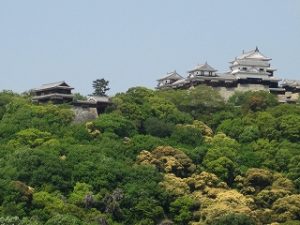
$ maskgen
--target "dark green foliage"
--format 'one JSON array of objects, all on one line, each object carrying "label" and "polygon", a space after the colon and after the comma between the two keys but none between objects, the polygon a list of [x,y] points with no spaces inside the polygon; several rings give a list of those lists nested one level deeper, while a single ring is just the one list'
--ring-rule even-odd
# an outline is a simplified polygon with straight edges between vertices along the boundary
[{"label": "dark green foliage", "polygon": [[195,201],[189,197],[180,197],[170,204],[170,211],[173,217],[174,217],[174,221],[178,223],[176,224],[183,224],[181,225],[188,224],[188,223],[193,217],[192,211],[193,209],[197,209]]},{"label": "dark green foliage", "polygon": [[144,128],[146,133],[154,136],[161,137],[165,137],[170,136],[174,128],[174,124],[160,120],[154,117],[150,117],[152,118],[148,118],[144,123]]},{"label": "dark green foliage", "polygon": [[180,144],[180,143],[196,147],[198,145],[202,142],[203,138],[201,129],[199,129],[193,126],[189,125],[180,125],[180,124],[176,126],[171,136],[171,139],[175,141]]},{"label": "dark green foliage", "polygon": [[13,101],[15,94],[9,91],[4,91],[0,92],[0,120],[1,120],[6,111],[6,107],[9,102]]},{"label": "dark green foliage", "polygon": [[93,80],[93,85],[94,91],[93,95],[100,96],[106,96],[106,92],[110,90],[109,86],[108,88],[109,83],[110,82],[106,80],[102,78],[103,79],[98,79],[94,81]]},{"label": "dark green foliage", "polygon": [[284,223],[281,224],[283,225],[300,225],[300,221],[296,220],[292,220],[288,221]]},{"label": "dark green foliage", "polygon": [[156,148],[156,147],[164,145],[166,143],[165,140],[160,139],[160,138],[149,135],[136,135],[132,137],[129,143],[126,143],[126,147],[128,148],[128,152],[134,154],[134,158],[140,151],[144,150],[148,150],[150,151]]},{"label": "dark green foliage", "polygon": [[239,92],[235,94],[229,99],[229,103],[231,103],[235,105],[236,106],[241,106],[242,110],[246,113],[250,111],[251,112],[259,111],[267,109],[268,107],[272,107],[278,105],[278,101],[276,98],[276,96],[269,93],[265,91],[260,91],[254,92],[248,91],[250,92],[245,92],[243,93]]},{"label": "dark green foliage", "polygon": [[248,216],[243,214],[227,214],[229,215],[222,216],[217,219],[210,224],[212,225],[253,225],[257,224]]},{"label": "dark green foliage", "polygon": [[45,225],[83,225],[83,223],[77,218],[73,216],[69,215],[64,215],[58,214],[54,216],[45,223]]},{"label": "dark green foliage", "polygon": [[68,164],[68,162],[61,157],[60,152],[50,149],[43,148],[39,149],[20,149],[14,153],[12,163],[19,172],[16,178],[18,180],[24,181],[28,184],[35,187],[40,187],[46,184],[50,184],[48,188],[55,190],[59,190],[65,193],[71,186],[71,168]]}]

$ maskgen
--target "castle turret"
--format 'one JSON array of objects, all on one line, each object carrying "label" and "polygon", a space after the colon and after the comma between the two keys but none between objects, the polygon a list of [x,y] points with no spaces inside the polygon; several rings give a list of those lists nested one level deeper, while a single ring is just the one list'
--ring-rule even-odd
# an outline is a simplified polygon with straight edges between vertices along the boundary
[{"label": "castle turret", "polygon": [[166,88],[171,87],[175,84],[174,83],[178,82],[179,81],[184,80],[184,78],[175,71],[177,70],[167,73],[164,77],[163,77],[157,80],[158,83],[157,88],[158,89]]},{"label": "castle turret", "polygon": [[206,64],[198,65],[193,69],[188,71],[188,78],[190,78],[202,76],[207,76],[211,77],[212,76],[216,76],[216,74],[217,70],[215,69],[206,62],[204,63]]}]

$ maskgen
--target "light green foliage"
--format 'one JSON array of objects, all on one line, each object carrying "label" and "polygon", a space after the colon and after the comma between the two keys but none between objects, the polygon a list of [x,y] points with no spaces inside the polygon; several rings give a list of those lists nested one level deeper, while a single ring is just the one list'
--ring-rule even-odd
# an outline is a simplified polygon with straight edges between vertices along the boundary
[{"label": "light green foliage", "polygon": [[28,146],[32,148],[39,146],[45,143],[51,139],[52,135],[48,132],[43,132],[37,129],[33,128],[28,128],[30,129],[23,130],[17,133],[16,135],[16,139],[15,139],[10,142],[14,145],[24,145]]},{"label": "light green foliage", "polygon": [[33,197],[33,201],[32,204],[37,208],[43,209],[49,216],[53,216],[57,213],[62,212],[62,211],[64,207],[64,202],[62,198],[62,196],[57,195],[48,193],[48,192],[43,191],[41,192],[34,193]]},{"label": "light green foliage", "polygon": [[300,195],[292,195],[282,198],[278,199],[272,206],[272,208],[274,211],[275,212],[274,219],[279,222],[285,222],[289,220],[300,220]]},{"label": "light green foliage", "polygon": [[17,217],[0,217],[0,225],[19,225],[20,223],[20,219]]},{"label": "light green foliage", "polygon": [[160,184],[160,186],[168,192],[171,196],[175,196],[177,197],[186,195],[190,193],[190,189],[188,184],[186,180],[182,178],[178,177],[171,173],[169,173],[164,175],[164,179]]},{"label": "light green foliage", "polygon": [[144,165],[153,165],[157,167],[160,171],[164,171],[167,173],[173,173],[176,175],[180,177],[184,177],[191,173],[195,171],[195,166],[190,158],[180,150],[173,148],[169,146],[160,146],[151,152],[145,151],[140,152],[140,153],[137,158],[137,162]]},{"label": "light green foliage", "polygon": [[69,200],[70,202],[79,206],[83,206],[84,204],[85,197],[92,194],[91,189],[92,189],[91,185],[89,185],[85,183],[81,183],[77,182],[72,193],[70,195]]}]

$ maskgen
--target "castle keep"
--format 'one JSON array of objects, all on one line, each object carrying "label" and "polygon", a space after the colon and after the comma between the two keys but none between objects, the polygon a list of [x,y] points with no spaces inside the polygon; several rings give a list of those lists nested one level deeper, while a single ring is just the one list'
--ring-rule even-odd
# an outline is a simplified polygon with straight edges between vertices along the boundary
[{"label": "castle keep", "polygon": [[198,65],[193,69],[188,71],[187,77],[185,78],[180,75],[175,71],[169,73],[162,78],[158,80],[157,89],[175,88],[190,88],[200,84],[208,85],[219,91],[220,93],[226,100],[233,95],[235,91],[257,91],[264,90],[276,94],[280,102],[294,102],[299,98],[300,86],[300,81],[285,80],[280,84],[281,79],[274,76],[276,69],[272,68],[270,63],[271,59],[262,54],[256,46],[256,49],[243,53],[230,62],[230,71],[225,73],[220,73],[206,62],[204,65]]}]

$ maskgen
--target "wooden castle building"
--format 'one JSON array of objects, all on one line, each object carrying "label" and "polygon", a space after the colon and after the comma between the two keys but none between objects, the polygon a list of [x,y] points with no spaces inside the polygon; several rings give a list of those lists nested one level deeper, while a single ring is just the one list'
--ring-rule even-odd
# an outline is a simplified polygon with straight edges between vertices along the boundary
[{"label": "wooden castle building", "polygon": [[111,104],[110,98],[106,96],[90,96],[85,100],[76,100],[72,92],[74,88],[69,85],[64,81],[60,81],[62,82],[57,82],[53,83],[45,84],[38,88],[31,90],[33,96],[32,101],[37,104],[51,103],[56,104],[67,104],[71,105],[75,115],[74,121],[77,122],[87,121],[96,118],[100,114],[104,112],[107,107]]},{"label": "wooden castle building", "polygon": [[72,93],[73,88],[69,86],[66,82],[62,81],[61,82],[57,82],[53,83],[45,84],[38,88],[32,90],[34,97],[32,98],[33,102],[43,103],[52,102],[56,104],[67,103],[68,103],[72,102],[74,97]]},{"label": "wooden castle building", "polygon": [[244,52],[239,56],[230,62],[229,71],[225,73],[217,73],[217,70],[208,64],[207,62],[202,65],[198,65],[193,69],[188,71],[185,79],[175,71],[170,73],[158,80],[157,89],[175,88],[190,88],[202,84],[210,86],[219,91],[222,97],[227,100],[231,96],[233,95],[235,91],[256,91],[263,90],[277,95],[280,97],[280,101],[285,101],[287,100],[285,96],[288,91],[294,97],[289,99],[295,99],[299,97],[300,82],[294,81],[286,81],[280,84],[281,79],[274,76],[276,69],[272,68],[270,63],[271,59],[262,54],[257,47],[255,49],[247,52]]}]

